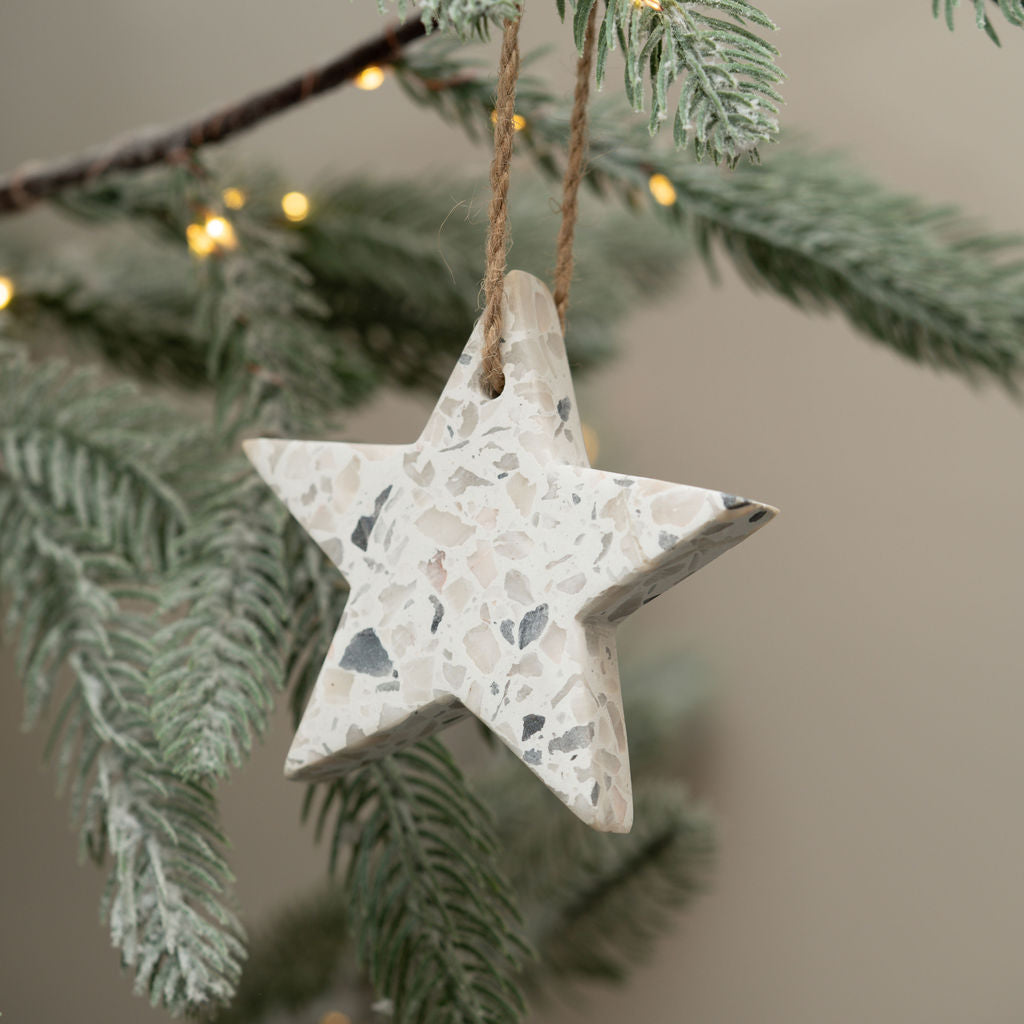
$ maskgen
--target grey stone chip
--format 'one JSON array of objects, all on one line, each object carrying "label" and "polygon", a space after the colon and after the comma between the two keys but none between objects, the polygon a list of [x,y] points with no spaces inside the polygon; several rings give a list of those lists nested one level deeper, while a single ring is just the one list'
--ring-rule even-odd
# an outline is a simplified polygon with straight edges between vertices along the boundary
[{"label": "grey stone chip", "polygon": [[387,652],[383,646],[374,629],[368,628],[356,634],[349,643],[340,662],[340,667],[348,670],[362,672],[372,676],[381,676],[390,674],[394,667]]},{"label": "grey stone chip", "polygon": [[435,634],[444,616],[444,606],[440,600],[434,595],[429,595],[429,598],[434,608],[434,613],[430,628],[431,634]]},{"label": "grey stone chip", "polygon": [[574,726],[561,736],[553,739],[549,742],[548,747],[550,753],[559,752],[567,753],[572,751],[581,749],[588,746],[593,738],[595,730],[593,722],[586,725]]},{"label": "grey stone chip", "polygon": [[523,717],[523,727],[522,740],[525,741],[540,730],[541,730],[546,720],[545,715],[529,714]]},{"label": "grey stone chip", "polygon": [[523,649],[530,643],[539,638],[548,622],[548,605],[545,603],[525,614],[521,620],[519,626],[518,645],[519,649]]},{"label": "grey stone chip", "polygon": [[360,517],[350,539],[354,544],[365,552],[368,548],[369,539],[383,506],[391,492],[393,486],[389,485],[380,493],[375,501],[374,510],[371,515]]}]

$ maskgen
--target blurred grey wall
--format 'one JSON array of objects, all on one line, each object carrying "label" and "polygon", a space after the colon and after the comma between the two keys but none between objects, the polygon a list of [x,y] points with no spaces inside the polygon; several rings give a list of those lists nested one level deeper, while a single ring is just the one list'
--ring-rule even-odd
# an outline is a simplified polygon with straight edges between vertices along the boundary
[{"label": "blurred grey wall", "polygon": [[[767,530],[632,619],[621,631],[624,649],[685,645],[715,667],[714,757],[702,790],[720,820],[721,853],[715,883],[625,990],[571,995],[542,1015],[548,1023],[644,1021],[648,1024],[857,1024],[869,1020],[910,1024],[1003,1024],[1024,1017],[1024,838],[1021,655],[1022,549],[1021,409],[1002,394],[909,366],[835,319],[805,316],[771,297],[752,294],[727,271],[717,288],[696,270],[678,297],[631,320],[617,365],[581,390],[582,413],[601,432],[605,467],[729,490],[778,504],[784,515]],[[155,0],[1,0],[0,10],[0,167],[68,152],[142,124],[179,119],[332,56],[381,25],[372,3]],[[787,71],[785,124],[850,152],[865,169],[901,189],[958,202],[999,229],[1021,230],[1023,47],[1008,29],[1000,52],[971,27],[965,10],[956,36],[930,20],[928,3],[767,1]],[[76,1020],[123,1024],[163,1019],[131,996],[96,918],[100,876],[75,864],[74,840],[41,761],[42,737],[19,733],[20,699],[8,660],[0,666],[0,1010],[6,1023]],[[488,155],[402,98],[392,82],[372,95],[344,89],[234,143],[232,155],[272,160],[303,186],[321,171],[484,175]],[[280,779],[290,729],[281,714],[250,764],[225,790],[225,816],[245,914],[257,917],[322,877],[325,858],[296,823],[301,789]],[[425,403],[385,395],[352,431],[384,441],[411,439],[427,413]],[[525,43],[556,42],[550,72],[568,90],[573,60],[568,33],[539,1],[526,13]],[[31,233],[42,221],[37,215],[0,223],[0,232]]]}]

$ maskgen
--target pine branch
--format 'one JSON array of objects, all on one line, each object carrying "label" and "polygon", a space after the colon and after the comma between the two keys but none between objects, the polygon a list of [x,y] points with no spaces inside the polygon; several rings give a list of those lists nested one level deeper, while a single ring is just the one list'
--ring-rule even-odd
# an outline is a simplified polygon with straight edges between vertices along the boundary
[{"label": "pine branch", "polygon": [[[1013,388],[1024,364],[1024,294],[1020,245],[1015,238],[973,232],[956,211],[894,194],[854,172],[832,155],[800,151],[775,156],[770,163],[724,175],[678,156],[665,157],[608,111],[595,110],[588,180],[598,192],[620,194],[635,210],[652,174],[665,174],[675,191],[675,202],[659,211],[673,223],[692,232],[710,261],[710,241],[717,240],[749,280],[801,306],[841,312],[855,327],[918,362],[955,371],[969,378],[992,377]],[[413,97],[463,126],[471,137],[480,138],[489,120],[493,85],[485,76],[475,77],[442,46],[430,46],[401,64],[402,81]],[[541,169],[556,176],[567,133],[567,118],[547,92],[529,79],[519,93],[518,107],[527,122],[519,140]]]},{"label": "pine branch", "polygon": [[273,1013],[283,1011],[296,1013],[327,992],[345,971],[345,955],[349,942],[346,895],[340,886],[330,885],[277,915],[252,939],[250,952],[233,1004],[213,1018],[212,1024],[256,1024]]},{"label": "pine branch", "polygon": [[331,364],[330,342],[319,323],[326,311],[311,288],[312,278],[293,257],[294,239],[279,227],[259,225],[249,215],[236,218],[239,246],[203,263],[205,280],[201,286],[196,332],[209,339],[208,374],[214,385],[218,419],[229,436],[243,429],[298,437],[339,407],[346,396],[337,377],[320,378],[318,370]]},{"label": "pine branch", "polygon": [[[380,372],[355,345],[339,345],[324,318],[327,308],[323,298],[334,282],[314,280],[299,260],[303,235],[282,221],[278,204],[270,201],[272,184],[264,180],[262,195],[254,191],[247,211],[224,211],[217,181],[205,172],[197,177],[174,172],[108,179],[94,188],[66,197],[68,209],[79,216],[106,223],[125,219],[136,231],[46,256],[40,265],[12,252],[5,261],[19,279],[18,295],[11,312],[22,330],[45,334],[64,333],[73,345],[95,347],[113,366],[148,380],[154,379],[191,388],[212,386],[216,393],[220,425],[225,435],[258,426],[266,432],[300,432],[367,397],[378,382]],[[184,243],[187,226],[215,213],[231,213],[235,245],[201,261],[190,255]]]},{"label": "pine branch", "polygon": [[[276,917],[256,936],[235,997],[230,1006],[214,1018],[214,1024],[252,1024],[279,1010],[297,1012],[334,987],[343,976],[348,990],[363,989],[367,982],[345,955],[351,943],[348,921],[349,896],[344,886],[333,884]],[[343,577],[307,534],[290,516],[284,528],[284,565],[287,571],[287,603],[290,613],[282,657],[293,716],[297,722],[322,665],[349,591]],[[307,792],[307,811],[318,790],[310,786]],[[330,799],[325,797],[324,814],[329,811]]]},{"label": "pine branch", "polygon": [[[568,976],[620,977],[629,964],[642,957],[645,940],[635,944],[635,918],[656,903],[647,938],[662,929],[669,911],[699,889],[707,872],[711,843],[707,820],[685,801],[679,788],[648,779],[677,748],[679,731],[698,697],[688,670],[681,681],[679,666],[666,664],[631,671],[627,708],[634,775],[639,784],[641,813],[632,839],[599,837],[567,820],[562,807],[502,751],[496,769],[483,777],[497,820],[497,852],[528,914],[527,925],[545,953],[538,961],[527,964],[525,978],[531,985]],[[300,1011],[330,991],[345,993],[341,1003],[354,1018],[351,1004],[368,1002],[348,958],[347,898],[342,887],[332,887],[275,918],[253,944],[235,1003],[216,1020],[216,1024],[255,1023],[276,1010]],[[345,843],[336,826],[330,829],[336,859],[342,856]],[[338,796],[333,793],[322,808],[320,824],[323,828]],[[358,825],[351,821],[341,829],[355,835]],[[620,915],[621,902],[629,909]]]},{"label": "pine branch", "polygon": [[[422,0],[420,5],[424,23],[428,25],[428,32],[436,26],[455,35],[462,40],[488,37],[490,26],[501,27],[506,20],[514,20],[521,16],[521,4],[516,0]],[[409,0],[397,0],[397,8],[400,16],[404,17]],[[383,12],[387,6],[386,0],[378,0],[378,8]]]},{"label": "pine branch", "polygon": [[[344,339],[351,339],[370,362],[386,370],[390,379],[405,386],[436,388],[444,382],[479,309],[479,287],[486,222],[484,202],[459,200],[476,192],[472,184],[455,182],[440,188],[406,181],[372,183],[358,180],[327,187],[317,196],[316,213],[300,230],[304,243],[297,256],[317,283],[317,290],[331,306],[326,325]],[[627,307],[641,299],[649,301],[672,286],[676,276],[665,268],[683,264],[688,246],[672,233],[621,215],[595,217],[580,226],[574,308],[568,339],[571,362],[579,371],[598,364],[612,352],[614,332]],[[516,224],[515,265],[544,277],[553,263],[554,219],[548,197],[538,188],[520,188],[511,210]]]},{"label": "pine branch", "polygon": [[41,165],[31,164],[0,178],[0,215],[16,212],[41,199],[56,196],[68,188],[91,183],[113,171],[134,170],[166,162],[187,162],[190,154],[198,148],[220,142],[263,121],[269,117],[352,80],[368,65],[390,63],[405,45],[426,34],[427,26],[421,21],[411,21],[388,29],[331,62],[308,70],[274,87],[264,90],[198,119],[169,129],[162,128],[119,139],[88,152]]},{"label": "pine branch", "polygon": [[[482,792],[497,816],[496,837],[501,858],[523,913],[527,935],[538,951],[537,962],[529,965],[525,977],[530,986],[574,976],[620,980],[631,966],[647,957],[653,939],[667,930],[673,914],[705,887],[713,856],[713,835],[707,815],[691,805],[680,785],[650,777],[673,730],[651,727],[647,735],[656,748],[639,759],[633,781],[636,813],[633,829],[626,837],[594,832],[570,817],[519,763],[506,756],[482,779]],[[626,715],[631,730],[635,722]]]},{"label": "pine branch", "polygon": [[195,525],[178,540],[179,564],[160,592],[164,611],[175,615],[153,638],[155,653],[146,678],[155,728],[166,762],[184,779],[223,777],[249,754],[252,733],[262,733],[272,708],[274,690],[284,684],[282,654],[284,623],[289,615],[282,539],[283,513],[277,500],[245,467],[210,474],[193,503]]},{"label": "pine branch", "polygon": [[91,758],[95,752],[96,781],[85,802],[84,840],[96,861],[108,856],[113,865],[102,908],[114,943],[121,951],[123,964],[135,972],[135,990],[175,1016],[207,1011],[232,999],[245,955],[243,928],[224,902],[233,878],[222,855],[224,840],[216,822],[216,806],[212,794],[201,786],[189,784],[149,763],[124,756],[109,746],[99,752],[83,738],[83,752]]},{"label": "pine branch", "polygon": [[[372,183],[358,179],[326,185],[312,195],[312,215],[300,225],[281,225],[278,201],[283,185],[269,173],[243,179],[225,174],[183,190],[175,176],[155,174],[110,179],[74,199],[74,212],[106,222],[121,216],[140,226],[157,225],[158,237],[137,233],[66,256],[48,256],[42,266],[12,254],[5,263],[19,280],[18,296],[10,311],[22,330],[68,332],[70,342],[95,347],[118,369],[193,387],[212,383],[224,394],[222,419],[267,414],[267,424],[289,419],[294,430],[313,429],[295,419],[324,421],[365,399],[382,382],[431,389],[443,383],[477,313],[486,211],[470,181],[440,186],[405,180]],[[682,264],[690,247],[685,235],[652,222],[616,213],[586,217],[580,228],[574,310],[568,337],[571,362],[579,371],[600,363],[612,352],[614,332],[631,303],[655,298],[676,283],[671,268]],[[182,239],[192,205],[218,201],[220,183],[242,183],[249,199],[243,216],[213,207],[237,224],[240,247],[199,263],[185,255]],[[555,216],[545,190],[521,186],[514,201],[516,265],[543,276],[551,266]],[[310,281],[312,314],[295,318],[258,312],[267,297],[283,290],[301,292]],[[269,279],[266,287],[236,301],[237,284],[227,287],[228,265],[234,281]],[[228,338],[227,357],[213,360],[211,334],[215,328]],[[280,345],[251,339],[246,324],[257,324],[264,338],[272,327]],[[211,290],[200,303],[200,285]],[[267,241],[273,252],[259,255]]]},{"label": "pine branch", "polygon": [[199,337],[194,328],[198,298],[196,268],[185,247],[135,232],[112,243],[107,239],[87,245],[60,248],[30,260],[25,254],[4,253],[0,259],[18,278],[18,295],[10,315],[16,319],[20,333],[45,337],[64,336],[74,349],[98,351],[110,365],[146,381],[157,380],[188,389],[207,385],[207,339]]},{"label": "pine branch", "polygon": [[[774,87],[785,77],[775,63],[778,51],[752,29],[775,30],[775,26],[763,12],[745,0],[607,0],[598,36],[596,77],[599,86],[604,80],[609,52],[620,45],[623,49],[625,94],[635,112],[643,109],[644,80],[648,79],[651,108],[649,127],[653,135],[668,116],[668,91],[679,78],[684,79],[673,124],[673,137],[679,147],[693,141],[695,155],[732,165],[745,156],[756,161],[758,144],[774,141],[778,134],[778,105],[783,100]],[[518,16],[516,0],[428,0],[423,6],[424,15],[463,40],[486,36],[488,27]],[[582,50],[585,27],[596,0],[578,0],[574,3],[573,30],[577,48]],[[565,0],[555,0],[560,16],[565,16]],[[404,14],[404,0],[399,0],[399,12]],[[444,77],[433,80],[444,88]]]},{"label": "pine branch", "polygon": [[707,817],[691,808],[676,785],[646,783],[636,790],[636,817],[633,830],[625,837],[588,831],[563,815],[557,822],[557,829],[543,838],[544,872],[531,877],[522,872],[515,878],[522,893],[528,932],[540,956],[530,978],[576,976],[621,981],[631,966],[648,957],[653,941],[667,930],[674,913],[704,889],[714,848]]},{"label": "pine branch", "polygon": [[524,1011],[515,976],[526,949],[508,923],[513,913],[506,886],[495,865],[486,812],[470,793],[449,754],[437,740],[430,740],[369,765],[327,788],[319,813],[320,827],[336,812],[332,833],[332,864],[338,857],[346,830],[356,831],[346,880],[354,938],[375,990],[392,1001],[397,1024],[469,1024],[503,1024],[520,1020]]},{"label": "pine branch", "polygon": [[[244,466],[224,469],[208,446],[185,462],[195,523],[173,544],[176,565],[160,592],[162,611],[176,615],[153,639],[155,652],[146,674],[156,732],[168,764],[186,779],[223,776],[249,752],[252,732],[262,732],[272,705],[273,689],[282,685],[284,625],[288,612],[282,540],[283,512],[275,499]],[[276,237],[265,238],[254,227],[255,242],[212,267],[217,287],[206,289],[207,304],[199,321],[212,329],[206,356],[225,420],[232,416],[231,428],[252,422],[283,430],[306,422],[305,412],[324,391],[323,384],[301,385],[310,378],[305,365],[294,366],[294,342],[309,335],[300,313],[316,305],[304,292],[305,276]],[[158,223],[173,222],[176,206],[173,197],[166,197],[163,206],[152,200],[141,205]],[[129,539],[136,535],[131,522],[120,530]],[[148,504],[139,503],[138,515],[152,515]]]},{"label": "pine branch", "polygon": [[894,195],[827,155],[796,152],[772,161],[768,166],[719,180],[695,168],[665,169],[681,199],[668,214],[690,223],[704,252],[710,256],[710,243],[716,239],[751,283],[767,288],[802,307],[841,311],[851,324],[915,362],[954,371],[970,379],[988,376],[1015,390],[1024,362],[1024,269],[1018,238],[975,233],[955,209],[930,206],[912,197]]},{"label": "pine branch", "polygon": [[[999,37],[990,17],[986,0],[967,0],[974,8],[976,27],[983,30],[997,46],[1001,45]],[[1024,27],[1024,2],[1020,0],[992,0],[998,7],[1006,21],[1013,27]],[[949,30],[953,32],[955,25],[954,11],[960,6],[960,0],[932,0],[933,16],[937,19],[944,17]]]},{"label": "pine branch", "polygon": [[[644,77],[650,78],[650,130],[653,135],[668,115],[668,91],[678,78],[685,76],[674,120],[673,133],[677,147],[692,141],[698,160],[706,154],[732,165],[744,156],[756,161],[758,144],[775,140],[778,134],[778,105],[783,100],[774,87],[784,76],[775,63],[778,51],[748,27],[775,30],[774,24],[760,10],[744,0],[608,0],[598,37],[596,78],[599,86],[603,82],[608,54],[619,42],[624,52],[626,97],[636,112],[642,110]],[[591,9],[598,0],[577,0],[573,22],[577,46],[582,48],[583,34]]]},{"label": "pine branch", "polygon": [[0,479],[0,575],[9,604],[7,628],[18,632],[17,668],[24,681],[30,723],[50,704],[58,677],[66,671],[71,684],[56,715],[49,745],[57,760],[59,779],[70,781],[73,818],[80,823],[82,848],[96,860],[112,864],[103,906],[112,937],[140,992],[177,1014],[229,999],[244,955],[240,926],[224,903],[231,877],[221,854],[213,800],[207,791],[174,778],[162,764],[151,726],[142,668],[151,656],[151,621],[129,607],[145,597],[138,584],[139,569],[162,557],[183,526],[181,502],[162,477],[177,446],[168,420],[123,388],[101,389],[89,374],[66,375],[59,366],[33,367],[13,348],[0,349],[0,429],[4,440]]},{"label": "pine branch", "polygon": [[[77,634],[15,572],[22,554],[69,560],[73,566],[79,554],[98,570],[121,576],[166,565],[174,541],[190,520],[184,502],[163,474],[191,439],[163,409],[141,402],[128,386],[99,387],[94,373],[71,373],[58,361],[34,367],[17,347],[0,344],[0,476],[14,524],[6,539],[11,568],[10,586],[20,588],[24,600],[12,603],[11,614],[23,623],[18,665],[26,690],[26,727],[31,727],[49,704],[54,674],[51,662],[71,655]],[[89,598],[105,616],[112,607],[106,597],[87,588]],[[88,566],[75,566],[76,579]]]},{"label": "pine branch", "polygon": [[[93,343],[120,368],[136,371],[142,361],[134,344],[138,333],[152,333],[141,351],[158,350],[158,357],[141,365],[144,377],[161,376],[193,386],[203,378],[214,390],[218,432],[227,440],[244,430],[298,435],[329,419],[336,410],[362,400],[377,381],[365,360],[336,344],[323,322],[327,309],[308,270],[297,260],[302,236],[281,216],[279,204],[254,195],[244,211],[226,211],[221,186],[211,172],[197,164],[188,175],[180,170],[106,179],[101,184],[64,197],[67,210],[100,223],[121,220],[138,229],[138,238],[117,238],[113,254],[91,255],[105,270],[81,266],[81,259],[26,269],[15,312],[25,326],[61,324],[73,338]],[[202,257],[189,259],[184,242],[189,232],[215,215],[230,214],[230,241]],[[140,306],[156,299],[148,313],[153,322],[149,332],[139,321]],[[116,314],[126,305],[134,309],[121,328]]]}]

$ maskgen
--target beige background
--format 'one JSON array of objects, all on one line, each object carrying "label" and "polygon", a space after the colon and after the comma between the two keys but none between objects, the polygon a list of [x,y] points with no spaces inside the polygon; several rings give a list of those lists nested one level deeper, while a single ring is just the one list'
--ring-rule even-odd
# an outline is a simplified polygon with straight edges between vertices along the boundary
[{"label": "beige background", "polygon": [[[739,1024],[1004,1023],[1024,1016],[1024,842],[1021,650],[1022,544],[1021,409],[993,388],[979,391],[900,361],[833,318],[807,317],[770,297],[752,295],[729,275],[717,290],[696,269],[676,298],[628,323],[618,365],[581,391],[583,413],[602,433],[605,467],[745,493],[780,505],[785,515],[762,534],[637,616],[622,631],[623,647],[685,645],[715,667],[714,755],[701,791],[718,812],[722,848],[715,883],[626,990],[599,993],[544,1015],[546,1022]],[[127,0],[0,0],[0,167],[69,151],[142,123],[177,119],[339,52],[380,25],[371,1],[303,0],[282,3]],[[1000,229],[1021,229],[1023,40],[997,51],[966,23],[954,37],[930,21],[927,0],[771,1],[788,81],[786,122],[826,144],[847,148],[866,169],[897,187],[960,202]],[[41,759],[41,736],[20,734],[17,685],[4,661],[0,694],[0,1006],[4,1022],[100,1021],[115,1024],[163,1019],[132,998],[95,918],[100,876],[75,864],[74,841]],[[236,143],[234,155],[273,158],[304,185],[322,170],[483,174],[487,155],[403,100],[392,84],[371,95],[345,90]],[[289,731],[281,715],[246,771],[226,789],[225,812],[243,907],[255,917],[322,876],[324,858],[296,824],[300,791],[279,777]],[[428,406],[387,396],[353,430],[383,441],[414,437]],[[539,0],[525,22],[527,42],[557,41],[550,73],[567,86],[573,62],[567,33]],[[3,231],[33,231],[35,217],[0,224]]]}]

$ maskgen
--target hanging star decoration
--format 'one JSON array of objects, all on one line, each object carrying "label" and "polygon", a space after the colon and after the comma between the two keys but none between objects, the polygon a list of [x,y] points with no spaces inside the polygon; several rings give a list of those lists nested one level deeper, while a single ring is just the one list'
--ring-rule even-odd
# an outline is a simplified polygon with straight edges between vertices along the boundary
[{"label": "hanging star decoration", "polygon": [[284,769],[290,778],[310,781],[331,777],[407,745],[471,713],[484,722],[581,820],[600,830],[626,832],[632,824],[632,794],[614,632],[621,620],[764,525],[777,510],[715,491],[596,470],[589,466],[556,309],[545,285],[527,273],[511,272],[505,282],[502,358],[506,384],[499,397],[488,397],[481,379],[482,330],[478,324],[418,441],[408,446],[263,439],[245,442],[246,453],[258,471],[348,580],[350,596],[291,747]]}]

